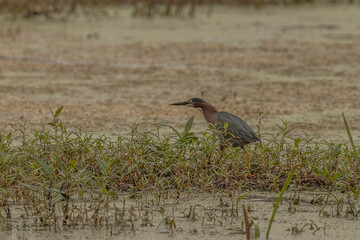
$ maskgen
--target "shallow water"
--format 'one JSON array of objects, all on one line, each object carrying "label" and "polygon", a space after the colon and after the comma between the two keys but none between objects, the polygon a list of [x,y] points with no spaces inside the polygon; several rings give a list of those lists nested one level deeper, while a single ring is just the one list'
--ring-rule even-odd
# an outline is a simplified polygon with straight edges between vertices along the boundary
[{"label": "shallow water", "polygon": [[[141,239],[194,239],[246,239],[242,206],[245,205],[248,211],[250,221],[256,220],[259,224],[261,235],[260,239],[264,239],[268,225],[278,194],[265,192],[249,193],[243,198],[242,194],[230,196],[224,193],[211,194],[207,193],[193,193],[181,194],[179,198],[175,193],[170,193],[165,197],[158,197],[154,194],[139,194],[135,199],[129,195],[123,195],[120,200],[111,201],[110,206],[116,205],[119,209],[126,209],[123,218],[124,222],[116,224],[114,218],[114,208],[110,207],[108,227],[104,225],[100,227],[91,227],[91,220],[77,226],[65,227],[58,221],[56,231],[54,225],[46,227],[41,227],[33,223],[31,216],[25,221],[24,217],[20,217],[21,213],[19,206],[13,205],[13,219],[7,223],[12,225],[12,231],[7,230],[0,232],[0,239],[101,239],[117,239],[122,238]],[[275,217],[270,235],[272,239],[357,239],[360,228],[358,217],[346,215],[345,211],[348,206],[344,204],[340,213],[336,218],[336,205],[331,197],[325,209],[326,214],[318,214],[323,205],[314,203],[326,195],[326,193],[316,192],[303,192],[301,193],[286,193]],[[176,225],[171,228],[164,222],[173,220]],[[344,196],[337,192],[338,197]],[[75,199],[72,204],[78,204]],[[251,234],[255,233],[252,227]],[[237,202],[238,197],[242,198]]]}]

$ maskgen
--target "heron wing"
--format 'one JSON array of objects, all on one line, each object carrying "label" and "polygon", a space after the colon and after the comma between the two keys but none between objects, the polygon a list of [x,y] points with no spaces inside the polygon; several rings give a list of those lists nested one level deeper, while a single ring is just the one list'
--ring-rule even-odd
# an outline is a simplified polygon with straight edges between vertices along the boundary
[{"label": "heron wing", "polygon": [[225,112],[219,112],[217,116],[217,120],[216,127],[219,131],[225,131],[225,126],[228,122],[227,133],[228,131],[227,138],[231,138],[237,137],[245,141],[250,143],[251,142],[259,141],[259,139],[256,134],[246,122],[240,118],[232,114]]}]

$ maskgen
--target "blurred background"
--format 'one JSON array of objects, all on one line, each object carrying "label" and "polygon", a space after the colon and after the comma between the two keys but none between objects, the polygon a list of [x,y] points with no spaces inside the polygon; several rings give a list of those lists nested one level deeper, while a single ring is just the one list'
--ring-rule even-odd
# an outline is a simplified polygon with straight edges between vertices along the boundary
[{"label": "blurred background", "polygon": [[144,128],[154,129],[153,124],[163,123],[182,128],[190,116],[195,115],[195,128],[201,132],[207,127],[201,113],[192,109],[169,107],[170,103],[192,97],[201,97],[221,110],[230,112],[243,118],[256,130],[259,114],[264,119],[261,131],[263,136],[271,133],[282,119],[296,124],[298,133],[308,133],[330,140],[347,139],[341,115],[344,110],[353,131],[354,138],[360,137],[360,126],[351,123],[360,122],[360,1],[354,0],[176,0],[136,0],[132,1],[110,0],[0,0],[0,129],[21,122],[39,123],[51,120],[50,108],[56,109],[63,105],[62,119],[77,125],[83,125],[86,130],[103,133],[128,133],[132,124],[137,123]]},{"label": "blurred background", "polygon": [[166,16],[185,16],[194,17],[196,12],[197,7],[202,7],[207,6],[208,8],[207,14],[211,16],[214,5],[227,6],[231,6],[233,7],[240,6],[260,8],[265,6],[278,5],[297,5],[309,3],[329,3],[333,4],[346,2],[351,4],[357,1],[355,0],[1,0],[1,9],[13,16],[20,15],[24,17],[30,17],[40,15],[42,15],[48,18],[63,14],[64,17],[77,13],[79,9],[85,10],[84,8],[88,8],[85,12],[89,13],[92,12],[97,12],[101,14],[107,15],[108,11],[107,7],[117,7],[132,6],[132,15],[136,16],[140,15],[147,16],[161,15]]}]

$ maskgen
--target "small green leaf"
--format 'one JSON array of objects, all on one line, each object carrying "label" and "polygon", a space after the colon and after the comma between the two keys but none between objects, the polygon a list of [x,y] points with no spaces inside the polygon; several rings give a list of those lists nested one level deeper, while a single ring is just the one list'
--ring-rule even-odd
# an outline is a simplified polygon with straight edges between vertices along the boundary
[{"label": "small green leaf", "polygon": [[341,144],[337,145],[333,148],[333,154],[335,157],[339,156],[339,155],[341,152]]},{"label": "small green leaf", "polygon": [[69,169],[70,170],[71,170],[75,168],[77,164],[77,161],[73,160],[69,162],[69,167],[68,165]]},{"label": "small green leaf", "polygon": [[240,196],[236,199],[236,203],[238,203],[239,202],[247,196],[247,194],[245,194]]},{"label": "small green leaf", "polygon": [[17,179],[14,177],[13,176],[7,184],[9,186]]},{"label": "small green leaf", "polygon": [[226,122],[224,125],[224,132],[226,132],[228,128],[229,124],[229,122]]},{"label": "small green leaf", "polygon": [[331,172],[334,166],[334,163],[332,162],[328,162],[326,165],[328,171]]},{"label": "small green leaf", "polygon": [[106,163],[99,158],[96,158],[97,163],[102,171],[103,174],[106,175],[108,174],[108,167]]},{"label": "small green leaf", "polygon": [[37,161],[44,171],[45,172],[51,176],[53,173],[52,169],[42,160],[40,158],[36,158]]},{"label": "small green leaf", "polygon": [[185,132],[183,133],[188,134],[192,127],[193,121],[195,116],[192,116],[187,122],[185,126]]},{"label": "small green leaf", "polygon": [[63,108],[63,106],[61,106],[55,113],[54,118],[57,118],[61,112]]},{"label": "small green leaf", "polygon": [[83,191],[79,190],[78,193],[79,197],[82,198],[83,196]]},{"label": "small green leaf", "polygon": [[105,188],[107,187],[102,187],[101,192],[105,194],[109,193],[107,192],[109,191]]}]

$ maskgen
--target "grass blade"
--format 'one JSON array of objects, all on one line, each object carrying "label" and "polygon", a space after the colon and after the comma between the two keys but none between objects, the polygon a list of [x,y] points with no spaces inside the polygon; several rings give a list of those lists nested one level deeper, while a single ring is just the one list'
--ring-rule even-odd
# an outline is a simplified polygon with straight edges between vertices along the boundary
[{"label": "grass blade", "polygon": [[52,176],[53,172],[51,168],[42,160],[40,158],[36,158],[36,159],[38,163],[42,168],[44,172],[45,172],[51,176]]},{"label": "grass blade", "polygon": [[284,184],[284,185],[281,190],[280,194],[275,205],[270,221],[268,227],[266,235],[266,239],[268,239],[272,224],[273,220],[274,220],[275,214],[283,196],[283,195],[291,181],[292,178],[295,172],[296,166],[289,174],[287,179]]},{"label": "grass blade", "polygon": [[38,187],[37,187],[27,184],[20,182],[18,182],[20,185],[26,189],[33,191],[37,191],[36,192],[38,191]]},{"label": "grass blade", "polygon": [[64,197],[60,194],[58,195],[54,198],[53,198],[51,202],[53,205],[59,202],[64,200]]},{"label": "grass blade", "polygon": [[342,114],[346,130],[351,144],[353,148],[353,150],[356,150],[355,144],[354,144],[352,136],[347,122],[344,112],[342,112]]},{"label": "grass blade", "polygon": [[254,221],[254,231],[255,229],[254,238],[256,239],[260,238],[260,233],[259,222],[258,221]]},{"label": "grass blade", "polygon": [[55,113],[54,118],[57,118],[61,112],[63,108],[63,106],[61,106]]},{"label": "grass blade", "polygon": [[171,128],[176,134],[179,138],[181,138],[181,134],[173,127],[169,125],[165,124],[160,124],[160,126],[163,126]]}]

